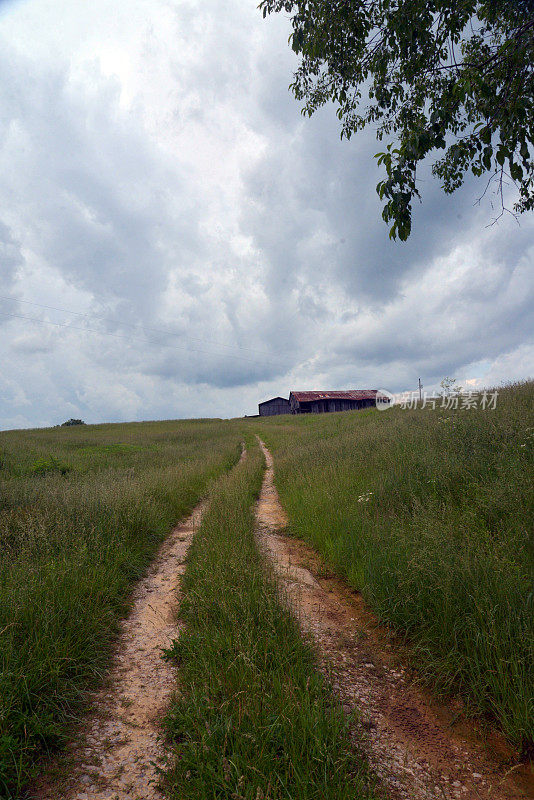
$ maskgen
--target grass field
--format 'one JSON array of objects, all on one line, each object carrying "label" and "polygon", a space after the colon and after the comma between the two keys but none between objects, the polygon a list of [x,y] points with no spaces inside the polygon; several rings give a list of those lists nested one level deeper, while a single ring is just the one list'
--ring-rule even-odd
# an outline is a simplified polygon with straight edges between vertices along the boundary
[{"label": "grass field", "polygon": [[354,752],[348,733],[348,724],[340,705],[316,668],[314,654],[280,596],[254,541],[252,501],[260,489],[264,461],[255,441],[251,441],[247,459],[215,486],[203,522],[192,544],[182,587],[181,617],[185,629],[168,654],[178,664],[180,693],[168,716],[166,725],[175,753],[174,767],[167,772],[165,787],[169,797],[178,800],[238,799],[355,800],[372,797],[364,765]]},{"label": "grass field", "polygon": [[290,532],[312,543],[329,565],[363,594],[380,618],[405,635],[414,650],[414,662],[426,682],[439,690],[459,692],[471,708],[496,720],[511,741],[527,753],[534,743],[534,549],[533,526],[534,383],[530,382],[501,389],[496,410],[392,409],[382,413],[375,410],[326,415],[286,416],[258,421],[255,425],[274,455],[276,484],[290,520]]},{"label": "grass field", "polygon": [[[169,714],[167,727],[180,760],[165,778],[169,797],[211,797],[209,785],[217,785],[220,797],[368,797],[365,769],[347,745],[347,723],[315,665],[313,653],[283,605],[253,541],[251,503],[259,487],[263,465],[253,434],[258,432],[274,454],[276,482],[290,522],[290,533],[311,542],[329,566],[362,593],[377,615],[407,639],[421,678],[440,691],[459,693],[470,709],[496,721],[511,741],[527,753],[534,743],[534,557],[533,518],[534,382],[503,388],[495,410],[387,410],[265,419],[138,423],[0,433],[0,798],[18,798],[42,756],[62,745],[83,708],[87,690],[105,676],[121,615],[127,611],[132,585],[143,573],[166,534],[209,491],[210,507],[194,540],[184,582],[184,632],[170,657],[177,658],[184,692]],[[249,459],[224,477],[238,459],[243,434],[249,438]]]},{"label": "grass field", "polygon": [[17,797],[40,756],[63,742],[73,718],[82,710],[85,691],[105,672],[119,617],[125,612],[132,583],[139,578],[172,525],[189,512],[212,481],[238,460],[241,436],[235,425],[218,421],[176,422],[91,426],[0,433],[0,798]]}]

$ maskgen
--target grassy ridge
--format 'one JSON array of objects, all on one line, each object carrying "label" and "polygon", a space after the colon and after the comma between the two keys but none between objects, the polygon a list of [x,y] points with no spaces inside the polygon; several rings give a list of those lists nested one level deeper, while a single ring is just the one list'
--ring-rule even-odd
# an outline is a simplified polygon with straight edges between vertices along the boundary
[{"label": "grassy ridge", "polygon": [[259,490],[263,471],[263,457],[254,443],[247,459],[216,485],[201,526],[193,541],[182,586],[181,616],[186,627],[168,654],[179,665],[180,693],[165,722],[174,750],[174,763],[165,776],[166,795],[177,800],[224,798],[236,800],[275,800],[279,798],[337,800],[371,797],[362,765],[350,749],[346,719],[316,668],[312,650],[302,638],[297,625],[281,601],[254,542],[252,502]]},{"label": "grassy ridge", "polygon": [[190,511],[211,482],[238,459],[240,435],[232,422],[182,422],[99,426],[0,433],[0,718],[0,798],[18,797],[40,754],[61,744],[89,686],[105,671],[118,620],[126,610],[130,587],[142,574],[158,546],[173,524]]},{"label": "grassy ridge", "polygon": [[512,742],[527,751],[534,742],[534,554],[533,525],[534,383],[530,382],[501,390],[496,410],[390,410],[379,414],[376,410],[320,416],[281,417],[254,423],[275,456],[276,482],[294,534],[310,541],[336,571],[363,594],[382,619],[407,635],[415,651],[418,668],[427,681],[438,689],[460,691],[470,706],[496,719]]}]

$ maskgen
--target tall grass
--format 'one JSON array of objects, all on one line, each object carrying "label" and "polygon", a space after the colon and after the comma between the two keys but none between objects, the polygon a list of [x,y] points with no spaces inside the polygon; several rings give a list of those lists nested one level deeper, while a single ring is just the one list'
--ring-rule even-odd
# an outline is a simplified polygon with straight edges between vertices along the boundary
[{"label": "tall grass", "polygon": [[131,586],[142,574],[158,546],[175,522],[189,512],[210,483],[238,459],[240,436],[235,424],[218,422],[155,423],[82,427],[0,434],[0,730],[0,798],[19,798],[40,757],[61,745],[75,716],[81,712],[88,688],[105,672],[120,616],[126,612]]},{"label": "tall grass", "polygon": [[254,423],[275,456],[276,482],[289,518],[291,532],[311,542],[335,570],[364,595],[381,619],[403,633],[413,648],[418,669],[427,682],[441,690],[460,692],[470,707],[495,719],[512,742],[527,752],[534,743],[534,548],[533,527],[534,383],[528,382],[501,389],[496,410],[393,409],[386,412],[371,411],[303,417],[281,417]]},{"label": "tall grass", "polygon": [[281,600],[254,542],[252,502],[260,487],[264,460],[254,444],[248,458],[216,485],[201,526],[194,539],[182,585],[181,617],[185,628],[168,654],[178,664],[180,693],[165,722],[174,750],[173,762],[165,777],[166,795],[177,800],[225,798],[236,800],[305,800],[339,800],[371,797],[363,766],[351,748],[346,719],[316,667],[313,652],[301,635],[297,624]]}]

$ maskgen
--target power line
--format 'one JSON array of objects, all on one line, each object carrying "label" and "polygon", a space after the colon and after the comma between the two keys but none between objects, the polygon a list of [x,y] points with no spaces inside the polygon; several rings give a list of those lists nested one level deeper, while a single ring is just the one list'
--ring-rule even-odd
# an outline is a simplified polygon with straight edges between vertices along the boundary
[{"label": "power line", "polygon": [[[115,334],[84,327],[79,327],[64,323],[59,323],[32,317],[11,313],[3,313],[0,316],[4,318],[10,317],[34,322],[40,324],[80,331],[94,333],[103,336],[107,336],[124,340],[130,342],[140,342],[146,344],[161,344],[162,342],[154,340],[128,337],[120,334]],[[165,344],[165,347],[179,350],[187,352],[197,352],[209,355],[232,358],[256,364],[257,360],[250,359],[245,357],[230,353],[223,354],[191,347],[182,347],[174,345]],[[269,366],[278,367],[275,362],[266,362]]]},{"label": "power line", "polygon": [[[90,319],[92,318],[126,327],[161,333],[167,335],[190,339],[190,340],[208,344],[208,340],[180,333],[166,329],[152,327],[140,324],[136,325],[119,320],[110,318],[104,316],[75,311],[59,307],[42,304],[13,297],[0,295],[0,299],[26,304],[49,310],[54,310]],[[258,355],[270,357],[269,353],[246,347],[239,345],[231,345],[219,342],[218,346],[222,347],[247,351]]]}]

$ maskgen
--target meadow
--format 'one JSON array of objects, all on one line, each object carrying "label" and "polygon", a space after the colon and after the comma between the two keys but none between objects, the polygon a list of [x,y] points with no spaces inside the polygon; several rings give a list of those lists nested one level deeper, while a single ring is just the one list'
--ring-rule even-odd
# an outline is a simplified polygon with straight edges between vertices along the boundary
[{"label": "meadow", "polygon": [[[142,576],[167,532],[205,496],[208,509],[192,544],[183,581],[182,633],[166,656],[178,665],[181,691],[165,722],[174,757],[163,783],[169,798],[220,797],[373,797],[365,767],[351,745],[347,720],[317,666],[313,649],[292,618],[253,537],[253,502],[259,490],[264,464],[254,436],[259,434],[274,455],[276,484],[289,519],[288,534],[310,541],[330,568],[361,593],[378,617],[403,637],[420,679],[437,691],[463,697],[467,711],[498,725],[524,755],[532,751],[534,737],[534,550],[533,525],[534,382],[501,388],[496,409],[392,409],[259,419],[174,421],[0,432],[0,798],[24,797],[24,788],[46,758],[67,741],[86,706],[88,690],[105,680],[121,617],[128,611],[132,586]],[[237,465],[243,438],[247,439],[249,458]]]},{"label": "meadow", "polygon": [[0,433],[0,798],[18,797],[42,757],[58,748],[67,739],[72,723],[83,711],[87,690],[105,675],[117,630],[117,621],[127,610],[131,586],[143,573],[164,538],[174,524],[191,510],[213,481],[234,464],[239,458],[241,437],[234,424],[214,420],[91,426]]},{"label": "meadow", "polygon": [[259,421],[256,425],[275,459],[275,481],[289,520],[289,533],[309,541],[323,557],[327,565],[361,593],[381,620],[399,632],[410,646],[419,676],[437,691],[458,693],[469,710],[498,723],[510,741],[526,754],[533,751],[534,737],[534,534],[533,521],[534,385],[533,381],[501,388],[495,410],[442,408],[373,410],[324,415],[284,416]]}]

